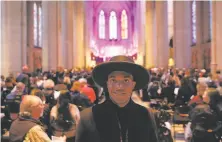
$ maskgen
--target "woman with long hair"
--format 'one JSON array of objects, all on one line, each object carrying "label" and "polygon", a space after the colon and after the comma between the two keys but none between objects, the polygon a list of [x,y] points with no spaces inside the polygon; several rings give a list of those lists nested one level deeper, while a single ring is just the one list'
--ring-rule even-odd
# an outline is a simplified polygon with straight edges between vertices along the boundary
[{"label": "woman with long hair", "polygon": [[55,136],[61,136],[65,135],[67,138],[67,142],[71,141],[73,142],[75,141],[75,137],[76,127],[79,122],[80,118],[80,114],[78,109],[76,105],[70,103],[71,101],[70,91],[60,91],[60,95],[57,102],[57,105],[54,106],[51,111],[50,115],[50,119],[52,130],[52,134]]}]

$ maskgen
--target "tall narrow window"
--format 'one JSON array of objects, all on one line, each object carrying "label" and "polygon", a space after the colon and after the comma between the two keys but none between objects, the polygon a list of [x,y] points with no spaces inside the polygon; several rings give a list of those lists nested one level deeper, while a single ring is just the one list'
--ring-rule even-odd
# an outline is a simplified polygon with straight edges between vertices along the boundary
[{"label": "tall narrow window", "polygon": [[168,39],[170,40],[173,36],[173,26],[174,28],[173,24],[174,26],[173,21],[173,0],[169,0],[167,1],[168,7]]},{"label": "tall narrow window", "polygon": [[209,3],[209,40],[213,39],[212,38],[212,0],[210,0]]},{"label": "tall narrow window", "polygon": [[33,30],[34,34],[34,46],[37,46],[38,44],[38,10],[37,5],[38,4],[34,3],[33,12],[34,21],[33,23],[34,25],[33,26],[34,30],[33,28],[34,32]]},{"label": "tall narrow window", "polygon": [[195,0],[193,0],[192,3],[192,44],[196,44],[196,4]]},{"label": "tall narrow window", "polygon": [[110,14],[109,23],[109,31],[110,39],[117,39],[117,19],[116,14],[113,10]]},{"label": "tall narrow window", "polygon": [[127,39],[128,37],[128,20],[127,15],[125,10],[123,10],[121,16],[121,35],[122,39]]},{"label": "tall narrow window", "polygon": [[42,47],[42,7],[39,7],[38,10],[38,16],[39,20],[38,23],[39,21],[38,26],[38,41],[39,47]]},{"label": "tall narrow window", "polygon": [[39,3],[35,2],[33,6],[33,26],[34,42],[34,46],[37,47],[42,47],[42,10],[41,3]]},{"label": "tall narrow window", "polygon": [[101,10],[99,16],[99,38],[101,39],[105,39],[105,17],[104,12],[105,11]]}]

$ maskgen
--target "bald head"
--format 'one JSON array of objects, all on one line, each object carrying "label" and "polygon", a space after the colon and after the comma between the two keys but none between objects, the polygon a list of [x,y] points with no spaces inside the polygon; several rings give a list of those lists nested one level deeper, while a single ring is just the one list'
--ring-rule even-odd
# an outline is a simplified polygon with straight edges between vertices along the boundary
[{"label": "bald head", "polygon": [[28,72],[28,68],[29,69],[27,65],[24,65],[22,68],[23,73],[24,72]]},{"label": "bald head", "polygon": [[25,95],[25,96],[22,101],[20,105],[20,113],[30,113],[32,117],[37,119],[42,115],[43,109],[43,104],[42,100],[38,97],[37,96]]}]

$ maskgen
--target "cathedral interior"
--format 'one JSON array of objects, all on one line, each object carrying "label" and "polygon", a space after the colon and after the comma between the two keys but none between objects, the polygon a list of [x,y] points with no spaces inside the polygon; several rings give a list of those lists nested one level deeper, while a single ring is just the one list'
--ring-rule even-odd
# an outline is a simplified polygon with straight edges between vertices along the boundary
[{"label": "cathedral interior", "polygon": [[[97,0],[87,1],[83,0],[81,1],[1,1],[1,83],[2,89],[1,94],[7,90],[8,85],[11,87],[17,86],[18,82],[16,77],[25,72],[30,74],[29,78],[30,82],[28,90],[29,94],[32,92],[31,86],[41,80],[44,82],[44,77],[50,78],[50,74],[57,76],[57,72],[64,72],[63,77],[65,79],[68,71],[70,74],[70,89],[76,80],[75,77],[79,75],[84,76],[97,65],[101,64],[110,60],[113,56],[124,55],[133,59],[135,63],[145,67],[154,76],[162,72],[161,76],[163,79],[165,69],[171,69],[172,77],[176,84],[176,88],[180,88],[183,81],[178,83],[177,79],[181,80],[180,75],[187,75],[186,69],[191,69],[201,77],[207,80],[210,76],[213,81],[217,82],[222,96],[222,55],[222,18],[221,13],[222,1],[175,1],[171,0],[163,1],[118,1],[114,0],[102,1]],[[172,124],[170,131],[175,142],[192,142],[187,140],[185,132],[186,128],[185,124],[182,125]],[[2,141],[8,142],[7,129],[2,130]],[[3,123],[7,123],[3,119],[6,114],[0,116]],[[11,77],[8,84],[6,80],[8,76]],[[206,72],[209,73],[207,77],[203,76]],[[2,104],[6,103],[1,96]],[[168,112],[173,115],[175,110]],[[73,72],[79,72],[73,76]],[[157,88],[156,92],[161,95]],[[176,71],[178,76],[174,77]],[[1,104],[2,112],[4,107]],[[13,77],[16,78],[13,83]],[[44,84],[42,89],[44,90]]]},{"label": "cathedral interior", "polygon": [[221,58],[220,25],[221,19],[219,15],[219,10],[220,2],[206,1],[186,1],[182,2],[172,1],[159,2],[141,1],[83,1],[49,2],[45,1],[39,2],[32,1],[24,2],[1,2],[1,72],[6,76],[9,72],[15,74],[21,71],[22,66],[28,65],[31,71],[38,69],[46,70],[55,69],[59,66],[66,68],[71,68],[75,67],[84,68],[90,67],[102,62],[108,61],[111,56],[124,54],[132,57],[136,63],[140,64],[147,68],[160,67],[169,67],[169,61],[173,61],[173,66],[177,68],[184,68],[211,69],[215,71],[222,68]]}]

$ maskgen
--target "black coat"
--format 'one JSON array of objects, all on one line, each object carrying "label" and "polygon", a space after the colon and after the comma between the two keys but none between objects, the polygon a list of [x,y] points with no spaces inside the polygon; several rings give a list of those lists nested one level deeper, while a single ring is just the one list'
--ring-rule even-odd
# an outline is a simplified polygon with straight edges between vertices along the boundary
[{"label": "black coat", "polygon": [[[110,101],[105,101],[104,103],[97,105],[92,108],[85,109],[85,110],[81,112],[81,119],[78,126],[77,127],[76,138],[76,142],[120,142],[120,134],[121,132],[118,126],[118,121],[116,118],[116,113],[118,112],[118,108]],[[125,111],[124,113],[128,116],[124,118],[126,123],[120,126],[124,126],[122,128],[126,127],[128,131],[128,142],[158,142],[158,138],[157,137],[155,121],[152,113],[147,110],[146,108],[134,103],[133,101],[129,101],[131,102],[126,106],[125,110],[121,110],[121,111]],[[120,122],[121,123],[121,119]]]}]

